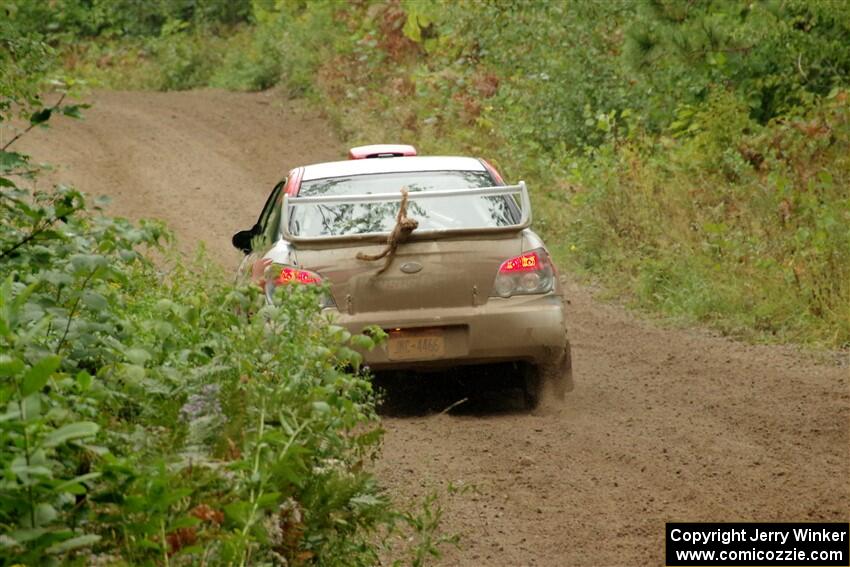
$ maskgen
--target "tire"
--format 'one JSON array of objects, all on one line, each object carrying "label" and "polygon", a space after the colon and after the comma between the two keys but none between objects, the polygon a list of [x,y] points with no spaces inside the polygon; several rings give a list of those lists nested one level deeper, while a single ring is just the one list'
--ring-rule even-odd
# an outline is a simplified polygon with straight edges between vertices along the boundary
[{"label": "tire", "polygon": [[557,401],[563,401],[567,392],[573,391],[574,385],[572,373],[571,352],[569,341],[562,354],[553,361],[545,364],[524,364],[523,381],[523,390],[525,406],[528,409],[534,409],[538,407],[542,399],[548,394]]}]

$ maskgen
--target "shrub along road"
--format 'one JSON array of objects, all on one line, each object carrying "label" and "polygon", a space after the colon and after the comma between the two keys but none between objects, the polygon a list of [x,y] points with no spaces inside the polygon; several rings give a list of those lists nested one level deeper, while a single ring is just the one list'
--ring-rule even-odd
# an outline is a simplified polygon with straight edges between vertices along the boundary
[{"label": "shrub along road", "polygon": [[[588,289],[569,283],[571,336],[577,387],[564,404],[529,413],[516,409],[512,390],[494,391],[475,396],[483,377],[467,376],[460,387],[449,373],[400,381],[397,376],[383,378],[388,394],[384,452],[377,468],[386,485],[400,498],[423,497],[434,488],[461,487],[443,496],[445,530],[462,535],[459,549],[447,549],[444,565],[621,565],[662,564],[664,521],[846,521],[850,502],[850,373],[846,356],[809,356],[788,347],[749,346],[696,331],[669,330],[593,300]],[[204,240],[214,259],[235,268],[240,256],[229,247],[230,234],[252,224],[272,186],[294,165],[343,157],[344,149],[321,118],[274,93],[238,94],[209,90],[177,93],[96,92],[84,121],[57,120],[49,136],[34,132],[19,145],[37,161],[51,160],[58,168],[39,182],[70,182],[90,194],[111,196],[110,212],[135,218],[162,218],[175,230],[185,251]],[[444,414],[440,411],[465,397],[470,399]]]}]

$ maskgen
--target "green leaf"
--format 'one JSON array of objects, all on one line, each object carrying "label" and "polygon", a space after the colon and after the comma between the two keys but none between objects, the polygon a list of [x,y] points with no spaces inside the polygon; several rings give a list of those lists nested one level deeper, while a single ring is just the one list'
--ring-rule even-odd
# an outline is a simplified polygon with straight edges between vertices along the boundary
[{"label": "green leaf", "polygon": [[55,520],[58,516],[56,509],[51,505],[47,503],[40,503],[36,506],[35,511],[36,525],[40,526],[49,524]]},{"label": "green leaf", "polygon": [[252,506],[250,502],[242,501],[238,501],[233,503],[229,504],[224,507],[224,512],[229,519],[239,525],[247,524]]},{"label": "green leaf", "polygon": [[30,116],[30,123],[33,125],[38,125],[43,123],[49,120],[51,116],[52,112],[52,108],[44,108],[38,111],[37,111]]},{"label": "green leaf", "polygon": [[124,364],[121,368],[123,371],[123,376],[129,384],[137,385],[141,383],[145,380],[146,372],[143,366],[132,364]]},{"label": "green leaf", "polygon": [[56,489],[54,490],[58,493],[63,493],[75,495],[83,495],[87,493],[87,489],[84,485],[80,484],[68,484],[66,483],[62,485],[62,490]]},{"label": "green leaf", "polygon": [[86,306],[95,311],[106,311],[109,307],[108,301],[102,294],[95,292],[88,291],[83,294],[82,299],[83,302]]},{"label": "green leaf", "polygon": [[107,264],[107,259],[102,256],[94,254],[75,254],[70,257],[70,261],[75,273],[89,273],[98,268],[105,267]]},{"label": "green leaf", "polygon": [[362,360],[362,356],[355,351],[347,347],[342,347],[337,350],[337,358],[340,362],[345,363],[349,363],[358,368]]},{"label": "green leaf", "polygon": [[0,358],[0,376],[5,377],[10,376],[14,376],[24,370],[25,366],[23,362],[19,359],[10,357],[6,355],[2,355]]},{"label": "green leaf", "polygon": [[80,388],[81,391],[85,391],[89,389],[92,383],[93,377],[86,370],[82,370],[76,374],[75,379]]},{"label": "green leaf", "polygon": [[152,356],[149,352],[144,349],[140,348],[129,348],[125,353],[126,358],[133,364],[139,366],[144,366],[146,362],[152,358]]},{"label": "green leaf", "polygon": [[363,350],[370,350],[374,348],[375,344],[374,340],[368,336],[360,334],[351,337],[350,344],[356,348],[359,348]]},{"label": "green leaf", "polygon": [[42,359],[33,366],[24,376],[22,383],[22,396],[25,397],[42,389],[53,372],[59,367],[62,359],[58,356],[49,356]]},{"label": "green leaf", "polygon": [[78,119],[83,118],[79,110],[90,108],[91,105],[87,104],[76,104],[72,105],[67,105],[63,106],[58,109],[62,114],[69,117]]},{"label": "green leaf", "polygon": [[42,415],[41,406],[41,395],[31,395],[23,398],[22,402],[23,410],[23,414],[20,418],[28,422],[34,422]]},{"label": "green leaf", "polygon": [[92,422],[76,422],[64,426],[51,432],[44,439],[42,444],[46,447],[53,447],[74,439],[93,436],[98,432],[99,426]]},{"label": "green leaf", "polygon": [[327,329],[329,334],[332,338],[337,340],[341,343],[347,342],[351,337],[351,333],[341,326],[337,325],[329,325]]},{"label": "green leaf", "polygon": [[[82,483],[100,477],[102,473],[98,472],[91,472],[60,483],[53,488],[54,492],[70,492],[74,494],[83,494],[86,490]],[[78,492],[81,488],[83,492]]]},{"label": "green leaf", "polygon": [[386,501],[372,494],[361,494],[350,499],[349,502],[353,507],[361,509],[364,508],[372,508],[386,505]]},{"label": "green leaf", "polygon": [[419,43],[421,40],[421,30],[415,13],[409,13],[402,29],[404,36],[414,42]]},{"label": "green leaf", "polygon": [[277,505],[280,500],[280,492],[270,492],[260,496],[256,502],[257,507],[261,509],[266,508]]},{"label": "green leaf", "polygon": [[9,533],[9,536],[18,543],[25,543],[36,539],[47,533],[47,530],[43,528],[32,528],[28,529],[19,530]]},{"label": "green leaf", "polygon": [[101,539],[101,535],[91,534],[85,534],[60,542],[49,547],[45,550],[49,554],[61,554],[76,549],[89,546],[95,544]]},{"label": "green leaf", "polygon": [[9,466],[9,470],[15,474],[19,479],[25,483],[29,483],[32,477],[43,479],[51,479],[51,471],[48,467],[40,465],[27,465],[25,459],[21,457],[16,457]]},{"label": "green leaf", "polygon": [[184,516],[186,517],[179,518],[173,522],[168,526],[169,531],[184,528],[192,527],[196,526],[200,524],[200,520],[193,516]]},{"label": "green leaf", "polygon": [[5,170],[10,170],[24,167],[28,164],[28,159],[26,155],[16,152],[0,151],[0,171]]}]

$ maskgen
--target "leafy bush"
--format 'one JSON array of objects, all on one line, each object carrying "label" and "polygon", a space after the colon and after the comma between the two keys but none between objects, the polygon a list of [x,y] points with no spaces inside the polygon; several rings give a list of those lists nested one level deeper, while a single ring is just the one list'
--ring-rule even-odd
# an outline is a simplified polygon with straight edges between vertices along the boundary
[{"label": "leafy bush", "polygon": [[344,329],[328,325],[318,313],[318,293],[304,289],[285,291],[277,307],[263,306],[257,289],[230,289],[210,265],[194,273],[175,264],[166,276],[145,258],[139,247],[155,247],[167,236],[157,224],[140,225],[86,213],[82,194],[70,189],[32,195],[7,186],[0,197],[2,284],[0,288],[0,439],[2,564],[42,564],[50,558],[78,563],[201,560],[212,564],[272,562],[373,565],[376,555],[373,529],[394,519],[388,505],[365,466],[374,455],[380,437],[370,383],[363,374],[345,372],[357,359]]},{"label": "leafy bush", "polygon": [[705,101],[715,86],[725,85],[734,89],[746,104],[752,117],[763,124],[776,117],[804,111],[817,96],[825,96],[837,87],[846,86],[850,68],[850,45],[845,41],[850,29],[850,19],[843,7],[836,3],[799,0],[776,2],[765,1],[741,3],[707,0],[692,2],[673,0],[651,0],[642,3],[635,23],[628,27],[625,48],[628,60],[636,68],[650,103],[648,110],[661,128],[669,124],[669,117],[678,105]]},{"label": "leafy bush", "polygon": [[[409,549],[392,549],[422,565],[444,538],[433,537],[441,510],[429,499],[421,514],[396,510],[368,471],[382,439],[370,380],[360,367],[359,349],[372,348],[383,336],[378,328],[369,336],[354,336],[327,321],[318,308],[321,290],[304,287],[280,288],[274,305],[267,305],[257,287],[232,288],[217,268],[200,260],[196,267],[169,253],[171,235],[159,224],[110,218],[88,207],[82,193],[68,186],[32,193],[16,180],[38,174],[26,156],[10,148],[19,137],[58,114],[76,116],[81,106],[62,103],[28,112],[28,101],[38,103],[37,90],[16,90],[0,109],[5,122],[15,107],[30,123],[0,149],[0,374],[0,565],[202,564],[223,565],[374,565],[389,546],[389,536],[404,537]],[[149,250],[157,251],[157,264],[148,259]]]},{"label": "leafy bush", "polygon": [[158,36],[169,23],[175,21],[207,28],[222,28],[248,22],[252,20],[252,2],[248,0],[151,0],[144,2],[133,0],[55,0],[49,3],[35,2],[24,0],[5,0],[3,8],[25,33],[35,32],[45,35],[47,39],[73,41],[82,38],[102,37],[107,38]]},{"label": "leafy bush", "polygon": [[215,71],[209,81],[210,86],[225,88],[230,90],[257,91],[266,89],[277,84],[281,77],[283,56],[281,47],[276,37],[265,29],[260,29],[253,33],[244,33],[231,38],[220,66]]},{"label": "leafy bush", "polygon": [[577,248],[570,256],[581,267],[604,278],[616,290],[632,293],[638,303],[687,320],[708,322],[735,335],[754,329],[764,336],[841,347],[850,346],[850,329],[846,315],[850,302],[850,196],[845,189],[850,177],[850,126],[846,93],[841,91],[797,119],[761,127],[747,116],[747,107],[727,94],[713,96],[707,106],[692,114],[690,135],[663,139],[661,147],[643,133],[617,143],[615,152],[595,151],[591,158],[574,160],[571,177],[578,190],[572,198],[571,215],[565,232]]},{"label": "leafy bush", "polygon": [[164,25],[160,36],[149,42],[151,52],[156,61],[159,78],[157,87],[161,90],[184,90],[207,85],[221,61],[221,50],[217,47],[225,42],[221,39],[189,28],[188,24],[179,20],[174,20]]}]

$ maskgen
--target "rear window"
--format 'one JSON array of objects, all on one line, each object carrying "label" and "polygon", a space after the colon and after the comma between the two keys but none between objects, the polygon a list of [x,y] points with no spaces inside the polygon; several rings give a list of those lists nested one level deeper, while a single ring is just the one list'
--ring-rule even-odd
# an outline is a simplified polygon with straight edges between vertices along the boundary
[{"label": "rear window", "polygon": [[[303,182],[298,196],[338,196],[364,194],[397,193],[405,186],[410,192],[489,187],[494,184],[486,171],[433,171],[423,172],[389,173],[322,179]],[[457,196],[416,201],[411,200],[408,205],[408,216],[419,221],[418,230],[483,228],[514,225],[519,221],[519,211],[514,200],[507,196]],[[304,237],[349,235],[391,231],[395,225],[399,202],[328,205],[302,205],[293,207],[290,230],[295,235]]]}]

